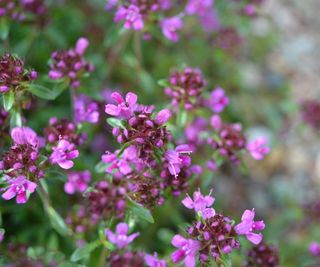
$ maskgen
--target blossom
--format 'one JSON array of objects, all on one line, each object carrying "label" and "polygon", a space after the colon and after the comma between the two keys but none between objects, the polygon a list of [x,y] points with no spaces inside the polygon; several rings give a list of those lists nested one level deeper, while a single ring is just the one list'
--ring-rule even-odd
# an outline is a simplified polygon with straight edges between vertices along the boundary
[{"label": "blossom", "polygon": [[26,179],[25,175],[21,175],[14,179],[9,179],[8,183],[10,184],[5,188],[6,192],[2,194],[2,198],[6,199],[4,200],[9,200],[15,197],[16,195],[16,203],[21,204],[26,203],[28,199],[29,194],[34,192],[37,186],[37,184]]},{"label": "blossom", "polygon": [[221,88],[217,88],[211,92],[210,96],[209,105],[212,110],[217,113],[219,113],[223,111],[225,107],[229,104],[229,99],[225,94],[224,90]]},{"label": "blossom", "polygon": [[191,149],[188,145],[184,144],[182,145],[177,146],[175,150],[167,150],[165,153],[164,157],[167,161],[169,163],[168,168],[171,174],[177,177],[180,172],[182,166],[189,166],[191,162],[191,159],[187,154],[193,153]]},{"label": "blossom", "polygon": [[201,193],[200,188],[199,190],[194,192],[193,195],[193,199],[188,195],[183,199],[182,204],[189,209],[194,209],[196,213],[201,213],[201,214],[205,219],[213,217],[215,214],[215,210],[212,208],[208,208],[213,205],[215,199],[214,198],[210,196],[211,192],[207,196],[203,196]]},{"label": "blossom", "polygon": [[247,144],[247,148],[253,158],[257,160],[261,160],[265,157],[263,156],[267,154],[270,152],[270,148],[266,146],[267,140],[263,137],[258,137],[253,141]]},{"label": "blossom", "polygon": [[14,127],[11,132],[11,136],[15,144],[20,145],[28,145],[28,144],[34,147],[38,147],[39,143],[39,140],[36,133],[30,128],[28,127]]},{"label": "blossom", "polygon": [[137,95],[133,93],[130,92],[126,94],[125,101],[124,99],[118,92],[114,92],[111,96],[113,100],[115,100],[118,104],[119,105],[107,104],[105,107],[105,112],[110,115],[125,119],[126,119],[130,118],[133,114],[134,108],[136,107],[137,101]]},{"label": "blossom", "polygon": [[212,6],[214,1],[212,0],[188,0],[185,10],[188,15],[195,15],[193,14],[200,15],[200,16],[206,13],[208,9],[210,9]]},{"label": "blossom", "polygon": [[311,242],[309,246],[309,250],[312,255],[315,256],[319,257],[320,255],[320,244],[316,242]]},{"label": "blossom", "polygon": [[198,251],[200,248],[200,242],[196,240],[191,239],[187,239],[183,237],[180,235],[175,235],[170,243],[175,247],[179,249],[172,253],[171,258],[173,263],[176,263],[180,262],[184,257],[184,262],[186,267],[194,267],[196,263],[196,255]]},{"label": "blossom", "polygon": [[255,212],[254,209],[252,210],[245,210],[243,214],[241,219],[241,223],[235,226],[235,228],[236,232],[240,235],[245,235],[248,240],[254,244],[258,244],[262,241],[263,235],[260,233],[255,233],[252,231],[260,231],[264,229],[265,225],[263,221],[254,221]]},{"label": "blossom", "polygon": [[222,120],[220,116],[216,114],[212,116],[210,120],[210,123],[214,130],[219,130],[222,126]]},{"label": "blossom", "polygon": [[114,20],[116,23],[120,21],[124,20],[124,27],[127,29],[132,29],[137,31],[143,29],[144,25],[143,18],[142,20],[142,15],[140,14],[140,10],[138,6],[132,4],[127,7],[123,6],[120,6],[115,15]]},{"label": "blossom", "polygon": [[134,233],[130,235],[127,235],[128,231],[128,225],[125,223],[119,223],[116,227],[116,233],[113,233],[111,230],[107,229],[106,228],[105,233],[109,241],[114,244],[119,248],[123,248],[129,245],[135,238],[139,236],[139,233]]},{"label": "blossom", "polygon": [[90,181],[90,179],[91,175],[89,171],[84,171],[80,172],[72,172],[68,173],[68,181],[65,183],[64,188],[65,192],[69,194],[74,194],[76,191],[83,192],[86,190]]},{"label": "blossom", "polygon": [[69,169],[73,167],[74,164],[72,160],[78,157],[80,152],[76,149],[74,144],[62,139],[58,141],[58,145],[52,147],[53,151],[53,152],[50,157],[50,161],[54,164],[58,164],[61,168],[65,169]]},{"label": "blossom", "polygon": [[146,254],[145,257],[145,264],[149,267],[166,267],[167,265],[166,266],[166,262],[167,261],[158,259],[157,254],[158,253],[154,253],[154,255]]},{"label": "blossom", "polygon": [[280,265],[279,253],[277,247],[265,244],[266,243],[262,242],[258,245],[256,245],[251,248],[247,253],[247,257],[246,262],[244,266],[246,267],[255,266],[262,266],[279,267]]},{"label": "blossom", "polygon": [[162,125],[168,121],[171,117],[172,115],[170,111],[171,110],[165,109],[161,110],[156,116],[154,120],[157,125]]},{"label": "blossom", "polygon": [[90,99],[90,98],[84,95],[80,95],[75,98],[74,105],[75,122],[77,123],[84,122],[97,123],[99,119],[98,104]]},{"label": "blossom", "polygon": [[161,21],[161,25],[162,31],[165,37],[169,40],[173,42],[177,42],[179,39],[179,37],[177,33],[178,30],[182,29],[183,25],[183,21],[181,17],[182,16],[173,16],[175,17],[167,18],[166,18]]}]

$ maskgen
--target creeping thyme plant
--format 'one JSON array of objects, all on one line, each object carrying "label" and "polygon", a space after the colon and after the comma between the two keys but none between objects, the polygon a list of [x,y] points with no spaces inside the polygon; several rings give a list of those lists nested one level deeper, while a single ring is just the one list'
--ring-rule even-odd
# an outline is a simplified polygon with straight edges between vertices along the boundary
[{"label": "creeping thyme plant", "polygon": [[[280,266],[282,238],[280,233],[283,221],[275,220],[279,213],[273,213],[272,207],[259,202],[261,191],[257,182],[252,182],[251,168],[258,168],[265,165],[277,144],[275,137],[281,123],[283,112],[270,97],[267,84],[253,97],[243,77],[243,68],[253,61],[258,70],[265,64],[265,57],[277,38],[272,31],[258,36],[253,33],[252,28],[256,21],[268,17],[264,10],[267,0],[106,0],[82,1],[0,0],[0,36],[1,40],[0,75],[0,266],[108,266],[112,267],[219,266]],[[316,102],[306,101],[301,104],[303,120],[314,128],[319,129],[320,104]],[[320,254],[320,239],[315,236],[306,241],[304,258],[316,262]],[[277,84],[274,91],[280,103],[286,97],[285,84]],[[312,203],[305,210],[308,218],[319,217]],[[294,261],[288,251],[283,260],[289,265]],[[252,131],[258,123],[265,131]]]}]

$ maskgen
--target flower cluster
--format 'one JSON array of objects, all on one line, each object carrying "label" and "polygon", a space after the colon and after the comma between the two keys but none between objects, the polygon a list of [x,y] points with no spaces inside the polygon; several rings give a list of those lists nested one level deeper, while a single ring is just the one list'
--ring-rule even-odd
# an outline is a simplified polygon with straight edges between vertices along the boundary
[{"label": "flower cluster", "polygon": [[75,99],[74,104],[74,119],[77,124],[82,122],[97,123],[99,120],[99,113],[98,108],[99,108],[97,103],[91,100],[92,99],[83,94],[79,94]]},{"label": "flower cluster", "polygon": [[307,100],[302,103],[301,108],[302,118],[305,123],[316,129],[319,129],[320,127],[320,101],[314,100]]},{"label": "flower cluster", "polygon": [[5,93],[9,91],[20,91],[26,88],[29,83],[37,78],[38,75],[36,71],[29,69],[24,68],[24,61],[18,57],[8,53],[7,53],[0,57],[0,93]]},{"label": "flower cluster", "polygon": [[69,83],[72,88],[78,88],[80,85],[80,79],[84,74],[92,72],[94,70],[94,66],[86,61],[83,56],[86,50],[89,45],[89,41],[85,38],[79,38],[77,42],[75,47],[68,50],[62,51],[56,51],[52,53],[51,58],[50,66],[49,77],[54,80],[62,79],[66,79]]},{"label": "flower cluster", "polygon": [[197,221],[192,222],[192,226],[188,227],[186,231],[187,237],[184,237],[180,235],[175,235],[172,240],[172,245],[178,249],[171,255],[172,263],[177,263],[184,259],[185,265],[189,267],[195,267],[196,259],[199,255],[199,260],[204,264],[208,263],[212,260],[218,262],[223,254],[230,254],[234,249],[238,249],[240,245],[238,238],[239,235],[245,235],[249,241],[255,244],[259,244],[262,240],[262,234],[253,232],[263,230],[265,226],[263,221],[254,221],[254,211],[247,210],[242,214],[241,223],[235,226],[232,220],[217,212],[211,207],[214,202],[214,198],[209,195],[203,196],[199,190],[193,194],[193,200],[189,195],[182,201],[183,205],[190,209],[194,209],[197,215]]},{"label": "flower cluster", "polygon": [[251,248],[247,253],[247,258],[245,263],[244,266],[249,267],[263,266],[264,267],[276,267],[280,266],[279,259],[278,250],[276,247],[267,245],[263,242],[260,243],[260,244]]}]

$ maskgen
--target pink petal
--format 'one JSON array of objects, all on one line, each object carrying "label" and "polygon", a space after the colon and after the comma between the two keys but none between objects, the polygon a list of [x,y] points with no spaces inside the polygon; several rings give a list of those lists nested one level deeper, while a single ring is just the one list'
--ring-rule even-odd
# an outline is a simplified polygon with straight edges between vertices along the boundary
[{"label": "pink petal", "polygon": [[251,220],[251,222],[254,218],[255,214],[254,210],[245,210],[241,218],[242,222],[244,220]]},{"label": "pink petal", "polygon": [[16,196],[16,192],[14,188],[12,187],[10,188],[3,194],[2,193],[2,198],[6,199],[4,200],[9,200],[15,197]]},{"label": "pink petal", "polygon": [[73,167],[74,165],[74,163],[70,160],[65,160],[67,161],[58,162],[58,164],[61,168],[65,169],[69,169]]},{"label": "pink petal", "polygon": [[193,209],[194,207],[194,203],[190,196],[188,196],[182,200],[182,204],[189,209]]},{"label": "pink petal", "polygon": [[64,189],[66,193],[70,194],[74,194],[75,192],[75,188],[73,184],[69,182],[68,182],[64,185]]},{"label": "pink petal", "polygon": [[76,44],[75,50],[79,55],[83,55],[85,51],[89,45],[89,43],[88,39],[81,37],[83,38],[79,38]]},{"label": "pink petal", "polygon": [[129,107],[133,107],[137,102],[137,95],[133,93],[129,92],[128,94],[127,92],[126,99],[127,104],[128,102]]},{"label": "pink petal", "polygon": [[183,237],[180,235],[175,235],[172,239],[171,243],[173,246],[178,248],[184,246],[187,242],[187,240]]},{"label": "pink petal", "polygon": [[262,241],[263,237],[263,235],[262,234],[250,233],[246,235],[247,239],[254,244],[257,245]]},{"label": "pink petal", "polygon": [[107,104],[105,107],[105,113],[106,113],[113,116],[118,116],[120,112],[120,109],[116,106],[112,104]]},{"label": "pink petal", "polygon": [[179,250],[176,251],[171,254],[171,259],[173,263],[176,263],[182,260],[185,255],[185,252],[184,251],[179,249]]},{"label": "pink petal", "polygon": [[132,242],[134,239],[140,235],[139,233],[136,233],[129,235],[127,240],[128,244]]},{"label": "pink petal", "polygon": [[116,228],[116,233],[119,235],[126,235],[128,231],[128,225],[125,223],[119,223]]},{"label": "pink petal", "polygon": [[18,194],[16,199],[16,203],[21,204],[26,203],[28,199],[27,200],[27,196],[26,192],[25,192]]},{"label": "pink petal", "polygon": [[187,255],[184,261],[186,267],[195,267],[196,259],[195,255],[191,254],[189,255]]},{"label": "pink petal", "polygon": [[115,244],[116,242],[116,237],[115,235],[111,230],[107,229],[105,231],[106,238],[107,237],[110,242]]},{"label": "pink petal", "polygon": [[111,94],[111,98],[117,102],[119,104],[123,103],[124,101],[124,100],[120,93],[116,92],[114,92]]}]

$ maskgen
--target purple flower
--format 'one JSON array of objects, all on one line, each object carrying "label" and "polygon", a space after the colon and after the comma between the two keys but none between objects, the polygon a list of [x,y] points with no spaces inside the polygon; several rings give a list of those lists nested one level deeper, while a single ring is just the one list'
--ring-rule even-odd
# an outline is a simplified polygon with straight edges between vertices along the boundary
[{"label": "purple flower", "polygon": [[125,247],[129,245],[138,235],[139,237],[139,233],[134,233],[130,235],[127,235],[128,231],[128,225],[125,223],[119,223],[116,227],[116,233],[113,233],[111,230],[107,229],[106,228],[105,233],[109,241],[114,244],[120,249]]},{"label": "purple flower", "polygon": [[25,176],[21,175],[14,179],[9,179],[8,183],[10,184],[4,189],[6,192],[2,194],[2,198],[6,199],[4,200],[9,200],[15,197],[16,195],[16,203],[21,204],[26,203],[28,199],[29,194],[34,192],[37,186],[37,184],[33,182],[27,180]]},{"label": "purple flower", "polygon": [[181,261],[185,257],[184,262],[186,267],[194,267],[196,263],[196,255],[198,251],[200,248],[200,242],[192,239],[187,239],[179,235],[175,235],[172,240],[171,242],[174,247],[178,248],[179,249],[172,253],[171,258],[173,263],[177,263]]},{"label": "purple flower", "polygon": [[251,242],[256,245],[260,243],[262,241],[263,235],[260,233],[253,233],[253,231],[260,231],[264,229],[265,225],[263,221],[254,221],[255,213],[254,209],[252,210],[245,210],[243,214],[241,219],[241,223],[235,226],[235,231],[240,235],[246,235],[246,238]]},{"label": "purple flower", "polygon": [[85,51],[89,45],[89,43],[88,39],[82,37],[78,39],[75,47],[75,52],[79,55],[83,55]]},{"label": "purple flower", "polygon": [[312,242],[311,244],[310,242],[309,249],[310,253],[314,256],[319,257],[320,255],[320,244],[316,242]]},{"label": "purple flower", "polygon": [[30,145],[36,148],[39,144],[39,139],[37,136],[37,135],[31,128],[27,127],[14,127],[11,132],[11,136],[15,144],[20,145]]},{"label": "purple flower", "polygon": [[69,169],[73,167],[74,165],[73,161],[71,161],[79,156],[79,151],[76,149],[74,144],[62,139],[58,141],[58,145],[52,147],[53,151],[53,152],[50,157],[50,161],[54,164],[58,164],[61,168],[65,169]]},{"label": "purple flower", "polygon": [[145,264],[149,267],[166,267],[167,265],[166,266],[166,262],[167,261],[158,259],[157,254],[158,253],[154,253],[154,255],[152,255],[146,254],[145,257]]},{"label": "purple flower", "polygon": [[263,137],[258,137],[253,141],[247,144],[247,149],[250,153],[252,157],[256,160],[262,160],[266,154],[270,153],[270,148],[266,146],[267,142],[267,140]]},{"label": "purple flower", "polygon": [[179,40],[179,36],[177,32],[178,30],[182,29],[183,25],[183,21],[181,17],[182,16],[173,16],[175,17],[167,18],[166,18],[161,21],[161,25],[162,31],[165,37],[169,40],[173,42],[177,42]]},{"label": "purple flower", "polygon": [[189,15],[194,15],[194,14],[202,16],[202,15],[206,13],[209,8],[210,10],[213,4],[213,0],[188,0],[186,7],[186,13]]},{"label": "purple flower", "polygon": [[229,99],[225,94],[224,90],[221,88],[217,88],[211,92],[211,94],[209,102],[210,107],[214,112],[219,113],[223,111],[225,107],[229,104]]},{"label": "purple flower", "polygon": [[191,163],[191,158],[187,155],[184,154],[191,154],[192,152],[191,147],[190,149],[189,145],[184,144],[182,145],[177,146],[175,150],[168,150],[166,151],[164,156],[168,163],[169,163],[168,168],[170,173],[176,177],[178,177],[179,172],[180,174],[181,167],[185,166],[189,166]]},{"label": "purple flower", "polygon": [[221,26],[220,23],[217,11],[214,9],[209,9],[203,14],[199,17],[200,24],[201,24],[204,31],[208,33],[214,32],[218,30],[220,27]]},{"label": "purple flower", "polygon": [[133,93],[130,92],[126,94],[126,99],[124,100],[122,96],[117,92],[113,92],[111,96],[118,104],[119,105],[107,104],[105,107],[105,112],[110,115],[125,119],[126,119],[130,118],[133,114],[134,108],[136,107],[137,101],[137,95]]},{"label": "purple flower", "polygon": [[216,114],[212,116],[210,121],[211,125],[212,126],[214,130],[218,130],[221,129],[222,125],[222,120],[220,116]]},{"label": "purple flower", "polygon": [[97,123],[99,119],[99,116],[98,107],[97,103],[93,101],[88,97],[84,95],[79,95],[75,100],[74,104],[75,122],[77,123],[84,122]]},{"label": "purple flower", "polygon": [[159,112],[158,113],[155,118],[155,123],[158,125],[162,125],[168,121],[171,117],[172,115],[170,111],[171,110],[165,109],[164,109]]},{"label": "purple flower", "polygon": [[87,188],[91,178],[91,175],[89,171],[84,171],[80,172],[72,172],[68,173],[68,181],[65,183],[64,188],[65,192],[69,194],[73,194],[77,191],[81,193],[85,191]]},{"label": "purple flower", "polygon": [[201,214],[205,219],[213,217],[215,214],[215,210],[212,208],[208,208],[213,205],[215,199],[214,198],[210,196],[211,192],[207,196],[203,196],[201,193],[200,188],[199,190],[194,192],[193,195],[193,199],[188,195],[183,199],[182,204],[189,209],[194,209],[197,214],[200,212]]},{"label": "purple flower", "polygon": [[132,4],[127,7],[123,6],[120,6],[115,15],[114,20],[116,23],[120,21],[124,20],[124,27],[127,29],[132,29],[137,31],[143,29],[144,25],[143,18],[142,20],[142,15],[140,14],[140,10],[138,6]]}]

